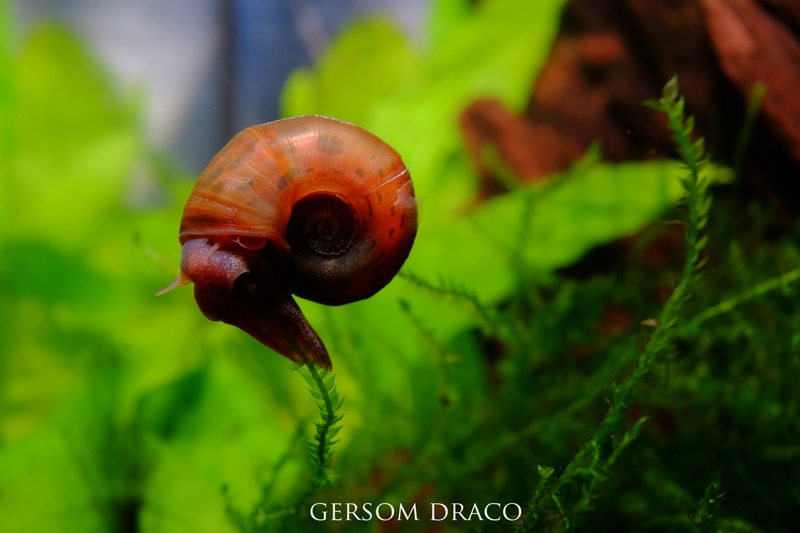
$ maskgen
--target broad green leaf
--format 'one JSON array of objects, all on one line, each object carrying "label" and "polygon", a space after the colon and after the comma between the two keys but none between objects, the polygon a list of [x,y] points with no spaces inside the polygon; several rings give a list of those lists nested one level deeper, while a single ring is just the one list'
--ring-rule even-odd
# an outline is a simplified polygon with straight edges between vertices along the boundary
[{"label": "broad green leaf", "polygon": [[22,531],[33,533],[66,533],[76,531],[91,533],[102,533],[110,530],[108,518],[96,505],[99,498],[105,497],[92,492],[91,481],[76,459],[74,446],[59,429],[52,427],[0,449],[0,491],[2,495],[0,533],[16,533]]},{"label": "broad green leaf", "polygon": [[439,43],[458,25],[463,23],[463,20],[469,17],[472,10],[475,9],[475,4],[469,0],[439,0],[431,3],[430,11],[428,17],[428,37],[431,49],[436,49]]},{"label": "broad green leaf", "polygon": [[[458,130],[458,119],[465,106],[476,98],[496,98],[513,109],[520,109],[529,93],[531,81],[544,62],[558,26],[562,0],[523,2],[515,0],[490,0],[470,9],[446,1],[434,9],[442,12],[435,18],[438,35],[434,47],[423,51],[414,50],[400,34],[382,21],[368,20],[352,25],[336,38],[330,51],[323,56],[316,67],[299,69],[288,79],[283,96],[283,114],[288,115],[319,113],[354,122],[380,136],[401,153],[415,180],[417,193],[436,205],[442,177],[452,156],[463,149]],[[444,14],[457,13],[457,19],[447,22]]]},{"label": "broad green leaf", "polygon": [[11,216],[10,210],[11,200],[9,196],[9,192],[11,185],[11,161],[14,148],[14,138],[12,131],[14,108],[11,89],[12,81],[12,74],[10,48],[10,36],[8,15],[5,0],[0,0],[0,255],[2,252],[2,248],[5,237],[5,229],[9,223]]},{"label": "broad green leaf", "polygon": [[[304,420],[311,421],[315,405],[302,386],[302,380],[281,361],[272,368],[284,379],[297,378],[297,399],[288,397],[269,399],[269,388],[264,388],[260,378],[244,373],[242,367],[222,359],[209,367],[204,379],[203,391],[193,399],[191,408],[187,410],[172,402],[188,392],[177,389],[195,386],[190,378],[146,398],[142,404],[143,412],[150,422],[164,423],[171,419],[171,435],[157,444],[159,461],[149,471],[144,489],[145,505],[141,513],[145,531],[235,531],[225,516],[225,496],[221,489],[225,486],[233,508],[247,511],[259,494],[261,482],[272,482],[276,503],[286,501],[304,490],[302,483],[306,460],[296,429]],[[307,403],[306,416],[284,412],[284,405]],[[262,349],[262,356],[275,356]]]},{"label": "broad green leaf", "polygon": [[[75,37],[53,26],[45,26],[38,29],[26,40],[18,57],[12,61],[12,96],[15,106],[11,128],[15,149],[9,165],[10,175],[4,176],[13,214],[8,220],[10,236],[29,237],[58,234],[57,244],[63,248],[87,245],[117,222],[110,214],[121,207],[123,193],[141,142],[134,118],[135,109],[130,101],[121,105],[104,74]],[[97,220],[108,216],[108,223],[98,227]]]},{"label": "broad green leaf", "polygon": [[346,32],[337,36],[335,46],[328,50],[316,68],[297,68],[287,83],[288,88],[284,94],[284,111],[289,115],[316,113],[326,114],[362,125],[369,123],[377,101],[383,98],[394,98],[412,89],[422,81],[422,65],[419,57],[411,48],[404,35],[389,21],[378,19],[362,19],[353,23]]},{"label": "broad green leaf", "polygon": [[[598,164],[578,168],[546,187],[526,187],[493,198],[468,215],[454,219],[449,226],[428,228],[434,235],[429,239],[421,239],[422,250],[415,254],[408,268],[426,278],[436,276],[468,282],[483,302],[495,303],[509,295],[514,271],[547,274],[557,268],[569,265],[595,246],[632,234],[670,208],[682,194],[679,180],[684,170],[677,161],[657,161],[644,163]],[[490,258],[475,262],[471,257]]]}]

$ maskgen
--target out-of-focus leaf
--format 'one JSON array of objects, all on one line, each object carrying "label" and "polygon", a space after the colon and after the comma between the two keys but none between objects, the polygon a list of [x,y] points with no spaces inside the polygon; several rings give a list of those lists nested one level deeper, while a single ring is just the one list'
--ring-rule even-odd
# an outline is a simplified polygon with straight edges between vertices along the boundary
[{"label": "out-of-focus leaf", "polygon": [[284,106],[289,115],[312,113],[322,113],[363,125],[370,121],[378,99],[383,95],[390,98],[395,98],[413,89],[422,81],[424,74],[421,59],[410,46],[405,36],[389,21],[378,19],[363,19],[356,22],[336,38],[336,44],[325,53],[324,58],[315,69],[296,69],[288,83],[293,87],[284,93]]},{"label": "out-of-focus leaf", "polygon": [[9,191],[11,176],[11,161],[14,140],[11,129],[12,118],[14,110],[11,92],[11,66],[9,24],[6,5],[4,0],[0,0],[0,255],[5,237],[5,230],[11,216]]},{"label": "out-of-focus leaf", "polygon": [[102,379],[89,379],[55,409],[49,425],[16,441],[0,451],[0,493],[4,495],[0,508],[5,519],[0,522],[0,531],[99,531],[120,530],[136,517],[134,512],[139,506],[140,479],[144,454],[129,424],[114,415],[121,392],[119,362],[110,357],[95,359],[95,365],[102,369]]},{"label": "out-of-focus leaf", "polygon": [[[426,228],[428,238],[420,239],[405,268],[416,276],[436,284],[464,285],[485,305],[494,305],[510,297],[519,280],[519,271],[545,278],[556,269],[572,264],[592,248],[632,234],[655,220],[675,204],[684,192],[679,181],[686,171],[678,161],[660,161],[581,165],[550,185],[524,187],[493,198],[470,213],[461,215],[454,213],[448,223]],[[475,313],[458,312],[450,302],[421,290],[411,306],[419,318],[446,339],[476,319]],[[725,169],[710,167],[711,175],[724,179]]]},{"label": "out-of-focus leaf", "polygon": [[226,480],[219,484],[209,483],[208,476],[187,456],[184,450],[166,448],[161,451],[158,467],[153,474],[149,485],[145,490],[145,498],[154,503],[142,509],[140,516],[140,530],[145,532],[178,533],[189,531],[207,533],[233,533],[237,531],[227,519],[225,512],[225,501],[221,487]]},{"label": "out-of-focus leaf", "polygon": [[[123,283],[108,274],[123,270],[127,257],[118,254],[118,243],[125,240],[120,211],[128,174],[140,146],[133,105],[116,97],[105,75],[73,35],[49,25],[35,31],[12,52],[3,44],[0,74],[0,105],[3,109],[0,194],[7,205],[2,214],[3,251],[0,257],[0,317],[5,327],[0,339],[2,375],[7,381],[0,406],[8,409],[0,425],[0,436],[15,441],[37,426],[94,361],[121,353],[108,334],[126,322],[125,315],[139,300],[135,295],[139,288],[127,278]],[[112,266],[106,271],[97,267],[99,262]]]},{"label": "out-of-focus leaf", "polygon": [[169,439],[174,433],[182,418],[195,408],[201,395],[207,376],[207,367],[201,366],[180,376],[172,383],[163,386],[143,396],[140,402],[139,411],[141,422],[148,426],[149,430],[164,439]]},{"label": "out-of-focus leaf", "polygon": [[55,428],[50,428],[4,448],[0,454],[0,493],[2,497],[0,533],[15,533],[23,531],[33,533],[63,533],[82,531],[89,533],[110,531],[102,510],[95,507],[93,502],[97,495],[92,493],[80,464],[76,460],[74,449],[64,435]]},{"label": "out-of-focus leaf", "polygon": [[469,284],[483,303],[495,303],[509,295],[513,285],[515,270],[544,274],[572,263],[593,247],[630,234],[654,219],[675,203],[681,194],[680,179],[683,171],[676,161],[615,164],[595,164],[568,174],[548,187],[525,187],[493,198],[467,214],[452,213],[448,222],[425,228],[429,238],[421,239],[408,264],[408,270],[430,280],[441,278]]},{"label": "out-of-focus leaf", "polygon": [[[398,32],[387,27],[386,22],[366,21],[353,25],[339,36],[314,69],[297,69],[288,80],[283,97],[283,114],[288,115],[319,113],[354,122],[380,136],[401,153],[415,180],[416,192],[436,204],[442,177],[452,155],[462,149],[458,131],[458,117],[466,104],[477,97],[494,97],[512,108],[519,108],[524,102],[531,81],[546,59],[550,43],[556,32],[563,0],[543,0],[535,2],[522,2],[514,0],[491,0],[468,8],[449,0],[434,8],[437,34],[434,48],[424,51],[415,51]],[[447,21],[448,16],[457,12],[459,18]]]},{"label": "out-of-focus leaf", "polygon": [[439,0],[431,3],[428,24],[428,37],[430,41],[430,47],[435,50],[440,42],[452,31],[454,27],[461,23],[465,18],[469,17],[474,4],[468,0]]},{"label": "out-of-focus leaf", "polygon": [[[258,385],[243,375],[241,369],[226,360],[211,367],[204,379],[204,393],[194,400],[192,410],[176,410],[170,439],[158,444],[159,459],[150,472],[144,491],[146,505],[141,514],[143,531],[235,531],[225,516],[225,496],[221,488],[226,487],[231,504],[238,509],[246,509],[257,498],[262,481],[268,480],[273,483],[277,504],[289,500],[305,489],[301,482],[307,458],[297,437],[296,428],[303,418],[283,412],[282,406],[265,400]],[[307,398],[302,387],[297,388],[310,407],[307,413],[309,421],[315,404]],[[148,399],[143,408],[149,411],[157,407]],[[188,379],[178,387],[194,387]],[[294,398],[282,398],[287,405],[295,403]],[[291,371],[284,370],[283,377],[295,377]],[[286,368],[285,362],[281,361],[274,366]],[[175,399],[174,391],[164,393]],[[288,454],[288,459],[279,463]]]},{"label": "out-of-focus leaf", "polygon": [[[12,92],[15,103],[12,127],[15,149],[10,165],[10,177],[6,177],[13,215],[9,220],[8,233],[13,236],[28,237],[57,234],[60,239],[52,241],[61,248],[88,246],[90,239],[113,229],[117,218],[109,216],[121,206],[123,190],[141,143],[134,118],[135,108],[132,101],[122,106],[100,68],[89,57],[83,45],[71,35],[55,27],[41,27],[26,40],[18,57],[12,63],[13,81]],[[105,218],[108,223],[98,227],[97,221]]]}]

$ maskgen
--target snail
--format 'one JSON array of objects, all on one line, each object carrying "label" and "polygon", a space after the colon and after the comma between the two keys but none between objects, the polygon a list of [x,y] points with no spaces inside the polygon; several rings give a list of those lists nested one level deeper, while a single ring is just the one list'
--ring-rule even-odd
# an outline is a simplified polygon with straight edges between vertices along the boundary
[{"label": "snail", "polygon": [[160,295],[182,284],[194,283],[194,295],[199,308],[208,319],[234,325],[278,353],[300,364],[306,358],[329,371],[332,366],[327,349],[291,295],[321,303],[336,306],[371,297],[394,277],[410,253],[417,231],[417,203],[409,172],[398,153],[374,135],[350,123],[318,115],[306,115],[251,127],[238,134],[213,158],[196,183],[184,208],[179,235],[182,250],[179,276]]}]

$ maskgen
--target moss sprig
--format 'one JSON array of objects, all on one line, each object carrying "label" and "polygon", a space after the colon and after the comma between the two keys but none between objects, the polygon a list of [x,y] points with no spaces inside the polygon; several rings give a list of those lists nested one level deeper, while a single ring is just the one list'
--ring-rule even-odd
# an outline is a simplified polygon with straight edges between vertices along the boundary
[{"label": "moss sprig", "polygon": [[317,400],[321,421],[316,423],[316,432],[312,440],[307,441],[308,451],[314,468],[313,485],[320,488],[332,486],[336,484],[336,477],[330,468],[333,455],[333,445],[338,441],[334,439],[343,426],[339,423],[344,415],[338,414],[343,402],[336,389],[334,374],[329,374],[326,370],[316,367],[303,352],[299,351],[304,364],[298,370],[308,384],[310,393]]},{"label": "moss sprig", "polygon": [[697,332],[703,324],[716,317],[730,312],[741,305],[757,298],[762,297],[768,293],[774,291],[787,288],[790,284],[800,281],[800,267],[799,267],[764,281],[753,286],[749,289],[725,299],[714,305],[705,309],[681,327],[681,335],[687,335],[692,334]]},{"label": "moss sprig", "polygon": [[713,526],[716,521],[716,511],[723,499],[724,495],[719,477],[718,477],[707,486],[702,499],[699,503],[697,512],[690,516],[692,528],[692,531],[698,532],[703,531],[714,531],[717,529]]},{"label": "moss sprig", "polygon": [[617,461],[624,449],[638,437],[647,418],[642,416],[619,440],[615,437],[625,417],[625,411],[630,406],[633,389],[642,381],[649,371],[654,360],[669,347],[674,337],[680,308],[690,296],[690,289],[705,261],[701,256],[708,239],[704,233],[712,200],[708,192],[709,181],[703,171],[709,160],[702,137],[692,140],[695,122],[693,117],[684,118],[685,101],[679,92],[677,78],[673,78],[665,84],[661,99],[645,103],[650,107],[665,114],[678,152],[687,168],[687,175],[680,180],[684,190],[682,202],[686,209],[686,256],[680,280],[663,308],[649,341],[638,357],[632,373],[620,384],[612,384],[608,411],[595,434],[578,452],[554,483],[552,476],[540,476],[539,485],[530,502],[526,516],[519,525],[519,531],[527,531],[543,521],[559,521],[567,528],[572,527],[582,513],[590,509],[598,487],[607,477],[609,468]]},{"label": "moss sprig", "polygon": [[702,233],[708,221],[708,215],[713,199],[708,193],[709,180],[704,171],[709,161],[709,156],[705,152],[705,142],[703,137],[692,140],[695,123],[694,116],[684,117],[685,99],[680,95],[677,78],[673,77],[665,84],[661,98],[656,101],[648,101],[645,105],[666,115],[668,122],[668,127],[672,133],[672,139],[682,160],[686,164],[688,172],[681,180],[684,191],[683,203],[687,206],[687,230],[686,234],[687,256],[681,282],[687,284],[694,281],[690,271],[700,269],[704,263],[700,256],[707,243],[707,236]]},{"label": "moss sprig", "polygon": [[442,299],[450,299],[463,305],[466,310],[476,316],[482,328],[492,335],[500,336],[504,335],[503,322],[494,309],[481,303],[478,297],[474,292],[464,285],[440,279],[438,284],[432,282],[412,273],[401,272],[399,275],[419,287]]},{"label": "moss sprig", "polygon": [[337,485],[337,478],[331,467],[335,437],[342,428],[341,422],[343,415],[337,414],[343,403],[343,398],[337,393],[334,375],[316,366],[296,343],[295,349],[302,359],[302,364],[296,369],[306,381],[311,394],[318,402],[321,421],[316,423],[316,432],[312,439],[304,439],[311,461],[313,469],[311,483],[297,498],[293,504],[283,505],[273,502],[273,485],[278,473],[289,460],[292,454],[291,447],[283,457],[276,462],[269,482],[262,487],[261,499],[250,513],[243,514],[233,506],[226,487],[223,487],[228,520],[241,532],[248,533],[283,530],[286,521],[297,517],[306,504],[319,490]]}]

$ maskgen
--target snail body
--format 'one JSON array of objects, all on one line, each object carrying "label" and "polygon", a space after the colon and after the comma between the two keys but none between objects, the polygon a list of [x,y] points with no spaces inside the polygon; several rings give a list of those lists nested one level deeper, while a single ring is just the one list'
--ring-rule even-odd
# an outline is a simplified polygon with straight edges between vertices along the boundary
[{"label": "snail body", "polygon": [[417,205],[410,176],[398,153],[377,137],[353,124],[317,115],[310,115],[286,119],[249,128],[236,135],[212,160],[198,180],[184,208],[179,235],[182,250],[180,275],[163,293],[180,284],[193,282],[196,303],[207,318],[237,326],[270,348],[296,362],[302,362],[301,351],[318,366],[332,368],[326,348],[297,305],[291,294],[327,305],[340,305],[371,297],[396,275],[409,253],[417,231]]}]

